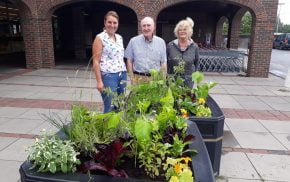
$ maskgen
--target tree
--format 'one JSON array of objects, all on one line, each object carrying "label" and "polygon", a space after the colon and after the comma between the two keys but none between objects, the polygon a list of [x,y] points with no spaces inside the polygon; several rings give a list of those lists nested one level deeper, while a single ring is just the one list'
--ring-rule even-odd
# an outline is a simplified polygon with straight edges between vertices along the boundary
[{"label": "tree", "polygon": [[280,21],[277,22],[279,22],[278,27],[278,28],[277,32],[282,33],[290,33],[290,25],[288,24],[284,24]]},{"label": "tree", "polygon": [[242,18],[241,23],[240,34],[243,35],[250,35],[252,26],[252,17],[249,11],[247,11]]},{"label": "tree", "polygon": [[223,35],[228,35],[228,31],[229,25],[228,21],[225,21],[223,25]]}]

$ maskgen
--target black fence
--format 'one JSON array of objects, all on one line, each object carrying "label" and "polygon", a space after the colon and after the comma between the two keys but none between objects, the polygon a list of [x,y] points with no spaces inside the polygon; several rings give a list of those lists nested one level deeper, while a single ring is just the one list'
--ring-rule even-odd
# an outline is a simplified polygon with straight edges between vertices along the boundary
[{"label": "black fence", "polygon": [[198,69],[199,71],[208,72],[246,72],[247,56],[246,52],[236,50],[220,49],[215,48],[211,48],[205,49],[207,48],[201,48],[200,51],[200,60]]}]

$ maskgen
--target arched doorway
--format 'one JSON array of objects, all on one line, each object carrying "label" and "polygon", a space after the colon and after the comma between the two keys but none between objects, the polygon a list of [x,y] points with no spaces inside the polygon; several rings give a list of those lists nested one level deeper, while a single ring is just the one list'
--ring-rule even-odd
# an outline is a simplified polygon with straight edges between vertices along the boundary
[{"label": "arched doorway", "polygon": [[220,17],[224,16],[228,17],[232,16],[235,12],[239,10],[239,6],[223,2],[215,1],[191,1],[189,2],[185,2],[179,3],[175,5],[167,7],[160,12],[157,18],[157,34],[163,37],[165,40],[167,42],[174,39],[173,31],[174,27],[178,21],[187,17],[191,17],[194,21],[195,25],[194,24],[194,29],[193,38],[195,42],[199,43],[199,45],[204,45],[208,44],[213,45],[215,44],[215,40],[216,26],[218,21]]},{"label": "arched doorway", "polygon": [[5,68],[25,68],[26,64],[25,57],[25,52],[21,26],[20,19],[20,11],[18,7],[7,0],[0,0],[0,68],[4,69]]},{"label": "arched doorway", "polygon": [[68,62],[76,64],[87,64],[91,56],[91,51],[92,43],[95,37],[98,33],[102,32],[103,28],[103,18],[106,13],[111,10],[116,11],[119,15],[120,19],[118,33],[123,36],[124,44],[125,48],[131,38],[137,34],[137,16],[133,10],[125,6],[116,3],[108,2],[94,2],[90,1],[88,2],[83,2],[75,3],[63,6],[55,10],[52,16],[53,35],[54,45],[54,49],[56,65],[61,64]]},{"label": "arched doorway", "polygon": [[238,46],[239,48],[248,49],[250,48],[250,41],[252,33],[252,24],[253,20],[252,15],[249,11],[246,11],[241,20],[240,30],[239,35],[239,44]]},{"label": "arched doorway", "polygon": [[215,46],[218,47],[223,48],[227,48],[228,46],[228,41],[229,25],[229,21],[227,17],[224,16],[220,18],[217,23],[215,37]]}]

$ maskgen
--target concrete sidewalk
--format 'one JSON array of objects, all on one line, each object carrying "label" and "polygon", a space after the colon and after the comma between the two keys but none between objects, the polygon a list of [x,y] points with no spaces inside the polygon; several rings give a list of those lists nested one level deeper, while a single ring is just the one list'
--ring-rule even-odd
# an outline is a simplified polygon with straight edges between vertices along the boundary
[{"label": "concrete sidewalk", "polygon": [[[242,182],[253,181],[258,182],[262,181],[281,182],[290,182],[290,92],[283,87],[284,79],[270,75],[269,78],[256,78],[240,77],[230,74],[206,73],[206,80],[218,82],[218,86],[211,91],[211,95],[216,100],[226,116],[223,143],[223,150],[220,175],[216,181]],[[101,111],[101,99],[100,95],[95,88],[95,81],[94,74],[88,71],[85,71],[85,67],[77,67],[60,66],[53,69],[28,70],[24,69],[12,70],[0,70],[0,172],[0,182],[15,182],[19,180],[19,174],[18,170],[21,163],[26,160],[25,147],[30,146],[34,141],[34,136],[39,135],[42,128],[57,131],[40,117],[40,113],[48,113],[53,112],[58,113],[64,117],[70,117],[69,105],[74,101],[82,101],[88,103],[93,101],[96,107]]]}]

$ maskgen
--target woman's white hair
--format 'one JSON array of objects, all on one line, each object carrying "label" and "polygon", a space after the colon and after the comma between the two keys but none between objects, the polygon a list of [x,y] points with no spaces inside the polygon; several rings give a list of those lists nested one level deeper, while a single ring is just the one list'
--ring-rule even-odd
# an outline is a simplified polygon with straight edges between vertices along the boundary
[{"label": "woman's white hair", "polygon": [[174,32],[175,35],[178,39],[178,30],[185,28],[187,32],[188,36],[189,39],[192,36],[193,32],[194,23],[192,19],[188,17],[186,19],[179,21],[175,27]]}]

